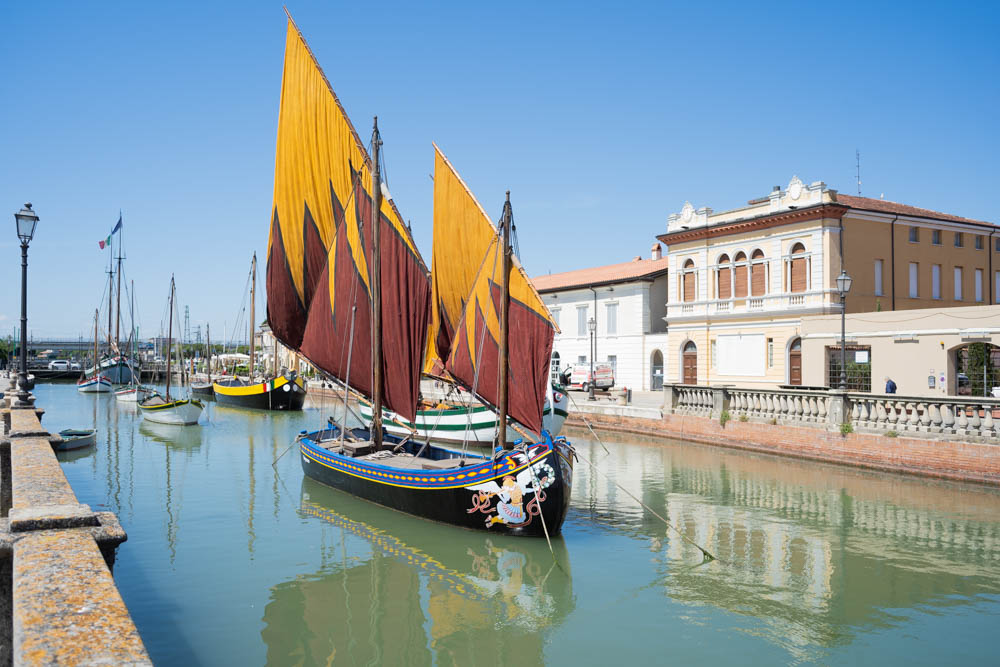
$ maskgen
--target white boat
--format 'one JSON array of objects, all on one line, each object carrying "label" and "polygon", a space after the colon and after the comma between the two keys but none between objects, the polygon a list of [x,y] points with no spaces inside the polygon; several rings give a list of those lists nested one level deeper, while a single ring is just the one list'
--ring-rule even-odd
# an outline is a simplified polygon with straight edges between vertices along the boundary
[{"label": "white boat", "polygon": [[157,394],[137,404],[144,420],[156,423],[179,425],[190,425],[197,424],[204,407],[201,401],[194,399],[168,400]]},{"label": "white boat", "polygon": [[[429,439],[437,442],[460,443],[467,441],[474,444],[491,445],[497,437],[497,415],[493,409],[484,405],[469,406],[457,401],[449,400],[426,403],[418,408],[415,421],[410,421],[391,411],[383,411],[383,427],[388,433],[399,436],[406,436],[415,432],[418,439]],[[568,413],[568,397],[560,391],[552,390],[554,410],[547,399],[543,408],[543,427],[553,438],[560,433]],[[372,416],[371,404],[361,401],[360,412],[362,419],[368,421]],[[524,436],[513,429],[507,429],[508,442],[512,442]],[[540,434],[529,434],[534,438],[540,438]]]},{"label": "white boat", "polygon": [[144,400],[155,392],[154,390],[146,387],[136,385],[132,385],[115,391],[115,399],[120,402],[136,403]]},{"label": "white boat", "polygon": [[79,380],[77,384],[78,391],[84,393],[110,393],[113,389],[112,382],[105,375],[101,375],[94,377],[86,377]]},{"label": "white boat", "polygon": [[165,394],[154,393],[137,404],[144,420],[162,424],[185,425],[192,425],[197,424],[204,406],[202,402],[196,399],[175,399],[170,397],[170,380],[172,340],[172,327],[175,293],[175,281],[171,275],[169,298],[168,339],[167,350],[167,369]]}]

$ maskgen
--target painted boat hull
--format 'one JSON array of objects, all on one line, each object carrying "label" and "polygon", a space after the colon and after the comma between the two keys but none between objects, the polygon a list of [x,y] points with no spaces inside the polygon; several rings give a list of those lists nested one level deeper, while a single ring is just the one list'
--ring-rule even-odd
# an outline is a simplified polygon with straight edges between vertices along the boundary
[{"label": "painted boat hull", "polygon": [[112,393],[113,387],[111,380],[104,375],[96,377],[85,378],[77,382],[77,388],[80,393]]},{"label": "painted boat hull", "polygon": [[224,406],[270,410],[301,410],[306,396],[306,389],[302,379],[292,376],[280,376],[268,381],[246,384],[236,379],[217,381],[212,385],[217,403]]},{"label": "painted boat hull", "polygon": [[55,444],[53,447],[55,451],[69,451],[86,447],[92,446],[96,444],[96,430],[92,429],[66,429],[59,432],[62,442]]},{"label": "painted boat hull", "polygon": [[146,402],[137,404],[144,420],[156,423],[178,425],[190,425],[197,424],[203,409],[203,404],[195,399],[184,399],[162,403],[150,404]]},{"label": "painted boat hull", "polygon": [[[130,361],[122,356],[115,358],[106,358],[101,361],[100,366],[100,373],[116,384],[128,384],[133,382],[133,376],[138,374],[134,372]],[[93,367],[86,370],[87,375],[93,374],[94,370]],[[134,379],[138,380],[138,376]]]},{"label": "painted boat hull", "polygon": [[143,387],[131,387],[115,391],[115,397],[118,402],[137,403],[144,400],[155,392],[153,390]]},{"label": "painted boat hull", "polygon": [[[446,443],[459,443],[468,442],[481,445],[492,446],[497,436],[497,414],[492,408],[482,405],[468,407],[456,402],[449,402],[449,408],[418,410],[415,421],[410,421],[391,411],[383,411],[383,427],[389,434],[405,437],[415,431],[417,439]],[[568,413],[568,395],[557,391],[553,393],[555,408],[551,409],[547,399],[543,410],[543,429],[555,436],[560,433]],[[359,404],[362,421],[370,422],[372,415],[371,404],[363,401]],[[508,442],[512,443],[522,437],[515,429],[508,429]],[[540,434],[531,434],[536,441],[541,439]]]},{"label": "painted boat hull", "polygon": [[[494,462],[489,455],[465,453],[466,466],[439,470],[392,466],[360,457],[354,458],[336,451],[340,428],[333,426],[327,430],[300,435],[300,458],[305,474],[315,480],[360,498],[425,519],[476,530],[520,536],[551,536],[559,533],[568,509],[572,487],[573,457],[572,447],[565,439],[548,437],[523,449],[505,452]],[[421,459],[439,460],[460,458],[461,453],[429,445]],[[413,455],[423,444],[405,440],[401,447]],[[351,429],[352,437],[362,439],[368,438],[368,429]],[[387,435],[385,442],[400,443],[400,439]]]}]

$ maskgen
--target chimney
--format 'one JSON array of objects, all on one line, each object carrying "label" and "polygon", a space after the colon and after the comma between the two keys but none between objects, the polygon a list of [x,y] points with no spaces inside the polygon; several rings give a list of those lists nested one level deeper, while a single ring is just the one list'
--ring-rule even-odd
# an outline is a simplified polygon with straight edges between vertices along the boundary
[{"label": "chimney", "polygon": [[651,259],[655,261],[656,260],[660,260],[662,257],[662,251],[660,243],[656,241],[653,245],[651,249]]},{"label": "chimney", "polygon": [[773,192],[780,192],[781,189],[780,186],[776,185],[777,186],[773,186],[772,191]]}]

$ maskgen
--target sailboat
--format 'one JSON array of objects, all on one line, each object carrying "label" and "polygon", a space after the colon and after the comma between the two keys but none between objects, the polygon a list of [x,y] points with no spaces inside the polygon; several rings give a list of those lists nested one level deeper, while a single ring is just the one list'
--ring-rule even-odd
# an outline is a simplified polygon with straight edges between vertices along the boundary
[{"label": "sailboat", "polygon": [[[122,226],[121,215],[118,223],[109,237],[111,254],[109,258],[108,277],[108,335],[106,356],[86,371],[89,375],[98,371],[116,384],[130,384],[137,373],[135,364],[122,353],[120,347],[119,329],[121,320],[120,301],[122,266],[122,242],[119,240],[118,257],[114,257],[114,235]],[[117,317],[114,326],[115,336],[112,340],[112,313],[116,313]],[[117,306],[113,308],[114,296],[117,295]],[[114,288],[117,275],[117,290]],[[117,259],[117,272],[114,266]]]},{"label": "sailboat", "polygon": [[219,404],[229,406],[273,410],[301,410],[306,396],[306,386],[295,370],[280,373],[276,372],[259,380],[255,380],[255,338],[253,330],[255,319],[255,302],[257,263],[256,252],[251,261],[250,300],[251,304],[250,317],[251,328],[249,345],[250,360],[248,381],[237,377],[216,380],[213,385],[216,400]]},{"label": "sailboat", "polygon": [[165,395],[155,394],[138,403],[138,407],[144,420],[163,424],[186,425],[192,425],[197,423],[203,409],[203,405],[198,399],[172,399],[170,395],[171,376],[172,320],[174,310],[175,290],[174,277],[171,275],[169,303],[167,353],[166,364],[166,384]]},{"label": "sailboat", "polygon": [[[449,374],[498,410],[498,447],[490,454],[460,452],[383,432],[382,406],[410,420],[415,418],[427,336],[431,291],[427,269],[381,178],[381,135],[374,119],[370,158],[308,46],[289,15],[278,131],[275,183],[267,270],[268,320],[280,340],[373,404],[371,423],[354,429],[332,417],[325,428],[299,435],[300,460],[306,476],[361,498],[431,520],[494,532],[530,536],[558,534],[569,504],[573,455],[570,443],[543,432],[541,439],[506,448],[507,413],[530,431],[543,431],[541,413],[555,328],[545,308],[528,307],[522,283],[508,284],[514,266],[509,245],[513,211],[507,198],[500,229],[478,253],[481,265],[463,310],[445,366]],[[510,327],[518,327],[512,355],[507,353]],[[518,373],[507,374],[513,357]]]},{"label": "sailboat", "polygon": [[[110,379],[101,373],[95,373],[85,374],[77,382],[78,391],[85,393],[104,393],[112,391],[112,383]],[[94,358],[98,359],[98,327],[99,311],[95,310],[94,331],[95,331],[94,346]]]}]

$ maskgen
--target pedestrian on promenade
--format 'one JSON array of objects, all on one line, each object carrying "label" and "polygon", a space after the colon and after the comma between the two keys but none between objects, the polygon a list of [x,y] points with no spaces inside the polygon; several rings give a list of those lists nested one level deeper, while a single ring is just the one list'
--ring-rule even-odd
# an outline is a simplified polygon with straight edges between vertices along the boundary
[{"label": "pedestrian on promenade", "polygon": [[886,394],[895,394],[897,390],[897,386],[895,382],[890,378],[887,375],[885,379],[886,380],[885,391]]}]

